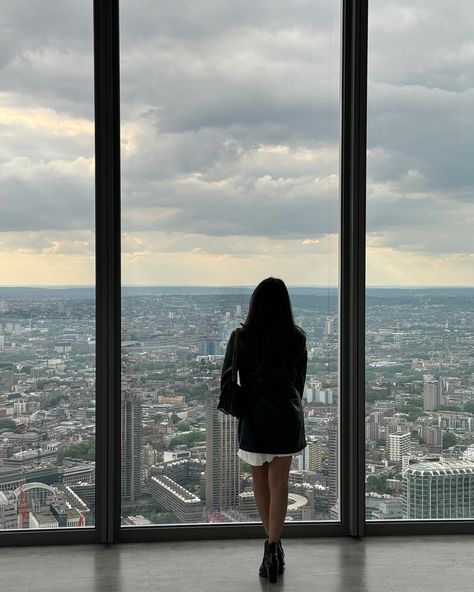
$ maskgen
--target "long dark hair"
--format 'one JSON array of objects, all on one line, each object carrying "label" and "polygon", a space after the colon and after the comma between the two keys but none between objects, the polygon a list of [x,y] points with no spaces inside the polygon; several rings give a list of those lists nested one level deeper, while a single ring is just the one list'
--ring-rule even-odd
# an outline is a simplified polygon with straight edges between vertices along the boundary
[{"label": "long dark hair", "polygon": [[279,358],[287,358],[289,353],[294,350],[295,345],[304,332],[301,328],[295,325],[290,298],[286,285],[280,278],[268,277],[258,284],[250,299],[248,315],[243,326],[251,332],[255,337],[261,353],[263,357],[278,355]]}]

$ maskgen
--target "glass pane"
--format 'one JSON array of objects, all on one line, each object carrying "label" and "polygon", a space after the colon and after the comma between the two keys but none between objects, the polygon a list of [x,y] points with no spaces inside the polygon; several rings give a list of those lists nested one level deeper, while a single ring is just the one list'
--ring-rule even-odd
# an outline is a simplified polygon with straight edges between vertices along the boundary
[{"label": "glass pane", "polygon": [[245,320],[251,291],[265,276],[281,277],[290,288],[296,321],[308,332],[309,363],[303,400],[307,448],[293,458],[289,484],[288,520],[339,520],[339,457],[338,324],[340,7],[338,2],[309,1],[281,2],[163,2],[121,1],[122,288],[122,526],[259,521],[253,488],[251,467],[238,457],[238,421],[216,410],[224,351],[232,330]]},{"label": "glass pane", "polygon": [[465,0],[451,4],[416,0],[376,1],[370,4],[369,25],[367,261],[366,398],[366,520],[426,520],[474,518],[474,361],[472,350],[474,319],[474,273],[472,221],[474,215],[472,149],[472,82],[474,71],[472,36],[473,6]]},{"label": "glass pane", "polygon": [[95,329],[93,61],[92,2],[69,0],[40,2],[19,0],[14,2],[1,1],[0,20],[0,168],[1,202],[0,234],[0,529],[74,528],[94,526],[95,454]]}]

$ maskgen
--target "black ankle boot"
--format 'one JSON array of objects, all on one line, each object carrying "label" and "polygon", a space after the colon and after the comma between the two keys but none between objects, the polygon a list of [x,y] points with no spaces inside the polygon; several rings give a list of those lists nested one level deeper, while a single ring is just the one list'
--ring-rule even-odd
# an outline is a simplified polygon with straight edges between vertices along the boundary
[{"label": "black ankle boot", "polygon": [[276,583],[279,569],[279,563],[277,551],[278,543],[274,542],[271,543],[266,540],[265,545],[264,565],[266,572],[267,578],[270,583]]},{"label": "black ankle boot", "polygon": [[[285,567],[285,562],[284,560],[285,554],[282,547],[281,539],[279,538],[277,548],[277,554],[279,562],[279,568],[278,573],[279,575],[283,574]],[[267,573],[265,565],[265,552],[264,557],[261,564],[259,569],[259,573],[260,577],[267,577]],[[268,542],[268,539],[265,540]]]}]

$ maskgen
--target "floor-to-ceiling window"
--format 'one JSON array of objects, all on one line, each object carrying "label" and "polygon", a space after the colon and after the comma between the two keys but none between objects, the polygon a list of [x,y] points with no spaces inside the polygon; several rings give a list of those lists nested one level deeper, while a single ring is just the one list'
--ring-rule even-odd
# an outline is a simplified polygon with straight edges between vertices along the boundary
[{"label": "floor-to-ceiling window", "polygon": [[95,523],[95,329],[94,246],[94,130],[92,2],[64,0],[60,2],[19,0],[1,3],[0,18],[0,268],[0,530],[93,527]]},{"label": "floor-to-ceiling window", "polygon": [[238,458],[237,420],[216,411],[223,354],[230,332],[245,320],[251,291],[265,276],[281,277],[289,286],[296,320],[308,333],[309,360],[304,402],[307,449],[294,459],[290,476],[288,520],[339,520],[340,483],[338,333],[339,221],[339,168],[340,6],[338,2],[230,2],[199,1],[154,2],[124,0],[120,3],[122,212],[122,390],[121,394],[122,526],[186,523],[254,522],[259,519],[252,488],[250,467]]},{"label": "floor-to-ceiling window", "polygon": [[[170,524],[255,522],[258,518],[249,466],[237,458],[237,422],[216,412],[223,352],[231,330],[245,320],[252,288],[267,275],[282,277],[290,288],[296,320],[308,333],[309,363],[304,403],[307,449],[295,458],[290,475],[289,521],[332,521],[341,519],[340,502],[339,279],[340,6],[336,3],[312,2],[154,2],[122,0],[120,31],[122,202],[122,377],[120,410],[122,526]],[[471,231],[473,178],[470,161],[473,60],[470,26],[472,10],[468,4],[375,1],[370,4],[369,26],[366,343],[365,503],[367,521],[471,519],[474,511],[474,399],[472,249]],[[33,2],[2,3],[0,22],[0,202],[0,531],[95,526],[95,421],[94,150],[92,2]],[[105,379],[102,397],[112,402],[114,396]],[[103,106],[115,91],[106,87]],[[102,331],[110,346],[113,334]]]},{"label": "floor-to-ceiling window", "polygon": [[474,338],[474,272],[472,222],[474,218],[472,150],[474,54],[472,36],[473,6],[468,2],[374,1],[369,6],[367,218],[366,365],[366,519],[371,521],[463,519],[474,518],[474,359],[472,353]]}]

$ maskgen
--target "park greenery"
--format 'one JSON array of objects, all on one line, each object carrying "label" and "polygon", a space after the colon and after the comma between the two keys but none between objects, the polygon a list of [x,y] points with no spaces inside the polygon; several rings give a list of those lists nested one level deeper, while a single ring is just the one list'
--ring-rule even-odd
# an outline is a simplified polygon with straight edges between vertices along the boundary
[{"label": "park greenery", "polygon": [[457,441],[456,435],[452,432],[448,432],[443,435],[443,446],[442,444],[443,449],[446,449],[450,447],[455,445]]},{"label": "park greenery", "polygon": [[13,420],[8,418],[1,418],[0,421],[0,431],[5,430],[15,433],[20,433],[21,431]]},{"label": "park greenery", "polygon": [[386,481],[387,477],[383,475],[377,476],[373,475],[369,475],[367,481],[366,488],[367,492],[375,492],[381,494],[389,494],[394,493],[392,489],[386,486]]},{"label": "park greenery", "polygon": [[93,442],[89,443],[85,442],[81,442],[73,445],[67,448],[64,452],[64,456],[67,457],[84,460],[91,461],[95,461],[95,443]]},{"label": "park greenery", "polygon": [[178,434],[172,437],[169,444],[169,449],[173,449],[176,445],[181,444],[191,445],[197,442],[204,442],[206,439],[206,430],[193,430],[187,433]]}]

